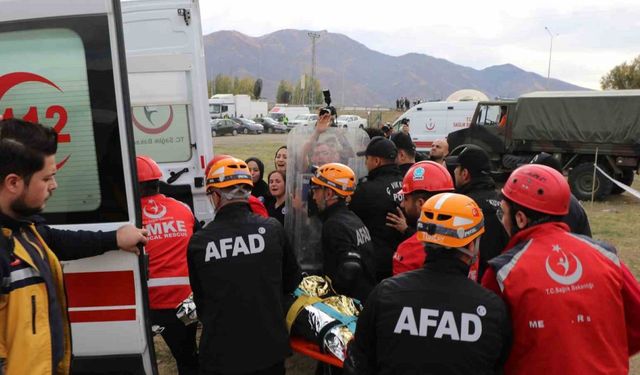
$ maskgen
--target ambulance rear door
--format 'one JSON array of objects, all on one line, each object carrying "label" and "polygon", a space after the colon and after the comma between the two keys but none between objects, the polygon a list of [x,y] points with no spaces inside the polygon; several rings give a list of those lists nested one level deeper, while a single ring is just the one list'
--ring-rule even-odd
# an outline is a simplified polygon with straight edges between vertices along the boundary
[{"label": "ambulance rear door", "polygon": [[[119,0],[1,0],[0,5],[0,113],[4,118],[17,117],[51,126],[58,132],[57,175],[58,188],[48,202],[44,215],[49,225],[63,229],[112,231],[125,224],[140,226],[139,199],[136,191],[134,148],[123,43]],[[101,256],[63,263],[69,315],[72,330],[74,359],[71,367],[74,374],[156,374],[153,343],[148,325],[145,258],[113,249]]]},{"label": "ambulance rear door", "polygon": [[213,155],[212,141],[209,120],[203,41],[198,2],[191,0],[131,0],[122,2],[125,44],[136,148],[138,154],[151,156],[159,164],[164,173],[161,192],[180,200],[189,205],[200,222],[207,222],[213,219],[212,209],[206,197],[204,183],[204,168]]}]

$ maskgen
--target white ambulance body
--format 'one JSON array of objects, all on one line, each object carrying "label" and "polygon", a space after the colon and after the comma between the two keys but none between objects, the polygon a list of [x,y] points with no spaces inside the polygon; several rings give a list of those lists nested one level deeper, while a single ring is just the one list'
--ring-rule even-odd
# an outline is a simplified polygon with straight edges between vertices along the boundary
[{"label": "white ambulance body", "polygon": [[474,112],[478,102],[476,101],[441,101],[439,102],[426,102],[418,104],[411,108],[399,117],[393,125],[394,130],[398,131],[401,127],[400,121],[404,118],[410,119],[410,133],[413,141],[418,151],[429,151],[434,140],[446,138],[449,133],[459,129],[469,127]]},{"label": "white ambulance body", "polygon": [[203,44],[199,5],[195,0],[135,0],[122,2],[123,24],[136,149],[137,154],[150,156],[159,164],[164,174],[160,192],[180,200],[189,205],[200,222],[210,222],[214,216],[205,192],[204,169],[213,156],[212,140],[210,135],[209,114]]},{"label": "white ambulance body", "polygon": [[[137,193],[132,118],[129,100],[119,0],[1,0],[0,8],[0,116],[23,118],[53,127],[58,133],[59,146],[57,155],[58,171],[56,177],[59,187],[48,202],[44,217],[50,225],[63,229],[112,231],[125,224],[140,225],[139,197]],[[145,257],[119,251],[110,251],[100,256],[64,263],[65,282],[73,340],[73,374],[156,374],[153,343],[147,322],[148,310]]]}]

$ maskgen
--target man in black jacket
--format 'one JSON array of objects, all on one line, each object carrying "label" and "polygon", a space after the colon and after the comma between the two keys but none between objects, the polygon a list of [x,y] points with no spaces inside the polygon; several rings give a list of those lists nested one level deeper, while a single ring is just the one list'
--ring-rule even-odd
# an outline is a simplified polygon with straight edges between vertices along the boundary
[{"label": "man in black jacket", "polygon": [[397,155],[397,149],[393,142],[383,137],[373,137],[364,152],[357,152],[358,156],[366,155],[365,163],[369,172],[368,176],[364,178],[359,182],[351,201],[349,207],[364,223],[372,235],[376,273],[376,279],[379,281],[392,275],[392,257],[399,243],[403,241],[406,237],[393,228],[387,225],[387,213],[397,214],[402,198],[401,190],[403,176],[395,163],[395,159]]},{"label": "man in black jacket", "polygon": [[396,159],[396,163],[403,177],[406,173],[415,163],[416,161],[416,147],[409,135],[402,132],[397,132],[392,134],[389,138],[395,145],[398,151]]},{"label": "man in black jacket", "polygon": [[446,157],[447,166],[455,167],[454,173],[456,189],[456,193],[467,195],[473,199],[482,209],[485,219],[485,234],[482,238],[479,250],[479,261],[477,275],[474,279],[480,282],[488,261],[501,253],[508,242],[509,237],[501,223],[496,216],[496,212],[500,205],[495,183],[490,175],[491,165],[488,154],[482,149],[473,145],[467,145],[454,156]]},{"label": "man in black jacket", "polygon": [[358,320],[354,339],[349,346],[344,364],[345,374],[380,375],[399,374],[497,374],[508,356],[511,340],[511,325],[505,304],[498,296],[467,278],[469,267],[477,255],[478,241],[483,232],[483,217],[480,209],[469,197],[452,193],[441,193],[430,198],[423,206],[418,225],[418,239],[425,243],[428,256],[424,268],[403,273],[383,281],[372,291]]},{"label": "man in black jacket", "polygon": [[249,170],[244,161],[231,157],[223,157],[213,163],[207,174],[207,192],[216,214],[214,220],[203,229],[194,234],[189,244],[187,257],[190,281],[199,318],[203,325],[199,354],[201,375],[218,374],[284,374],[284,359],[290,354],[283,302],[283,295],[294,291],[300,280],[300,270],[283,228],[277,220],[260,216],[252,213],[247,201],[251,191],[252,182]]},{"label": "man in black jacket", "polygon": [[328,163],[318,168],[311,179],[310,194],[318,209],[320,217],[323,223],[322,232],[323,273],[332,280],[334,288],[338,293],[364,301],[375,284],[374,262],[372,257],[373,245],[369,231],[362,221],[351,211],[346,207],[345,198],[352,195],[355,189],[355,174],[348,166],[338,163]]}]

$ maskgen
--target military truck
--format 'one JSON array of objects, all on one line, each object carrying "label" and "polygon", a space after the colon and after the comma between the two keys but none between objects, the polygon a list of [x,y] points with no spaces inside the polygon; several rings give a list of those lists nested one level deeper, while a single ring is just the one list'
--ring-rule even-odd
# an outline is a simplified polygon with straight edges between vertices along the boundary
[{"label": "military truck", "polygon": [[469,127],[450,133],[448,139],[450,150],[465,144],[474,144],[483,148],[490,154],[496,176],[503,179],[515,168],[530,161],[534,155],[540,152],[547,152],[557,158],[561,163],[574,195],[580,200],[590,200],[592,196],[600,200],[612,194],[618,194],[624,191],[599,172],[594,175],[594,162],[597,154],[597,163],[600,168],[620,182],[630,185],[638,171],[640,156],[640,90],[602,91],[533,92],[522,96],[516,100],[490,101],[479,102]]}]

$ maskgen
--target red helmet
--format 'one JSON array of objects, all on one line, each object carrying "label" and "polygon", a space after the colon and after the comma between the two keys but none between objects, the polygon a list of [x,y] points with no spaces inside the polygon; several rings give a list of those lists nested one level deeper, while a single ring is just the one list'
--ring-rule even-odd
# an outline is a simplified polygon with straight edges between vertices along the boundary
[{"label": "red helmet", "polygon": [[417,191],[439,192],[454,191],[454,184],[451,176],[445,167],[432,161],[422,161],[416,163],[408,170],[403,179],[401,194],[408,194]]},{"label": "red helmet", "polygon": [[157,180],[161,179],[163,175],[161,170],[156,162],[148,156],[141,155],[136,157],[136,161],[138,182],[145,182],[150,181]]},{"label": "red helmet", "polygon": [[502,194],[511,201],[524,207],[538,212],[545,213],[550,215],[563,216],[567,214],[569,210],[570,196],[570,188],[566,180],[562,174],[552,168],[544,165],[530,164],[519,167],[512,172],[502,190]]}]

